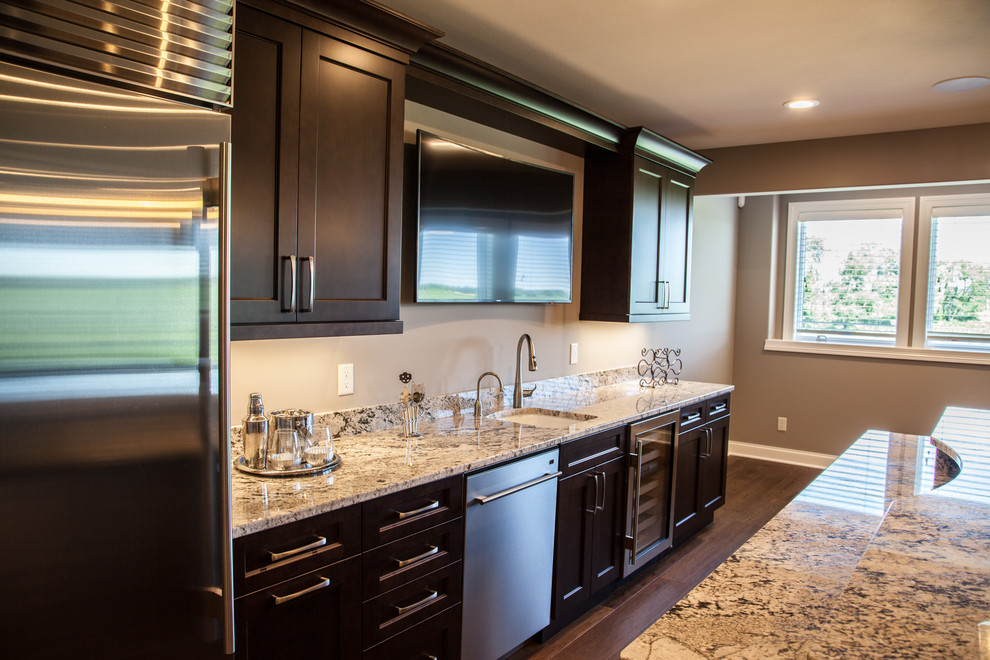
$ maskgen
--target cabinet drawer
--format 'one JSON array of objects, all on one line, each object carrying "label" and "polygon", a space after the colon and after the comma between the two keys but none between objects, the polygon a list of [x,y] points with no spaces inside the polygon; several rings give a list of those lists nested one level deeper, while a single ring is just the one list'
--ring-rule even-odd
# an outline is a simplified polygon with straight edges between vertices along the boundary
[{"label": "cabinet drawer", "polygon": [[447,479],[416,487],[391,495],[387,495],[365,503],[362,510],[362,532],[363,548],[367,550],[429,528],[461,516],[463,509],[463,478],[459,475]]},{"label": "cabinet drawer", "polygon": [[704,402],[705,404],[706,420],[713,420],[730,415],[730,394],[727,393],[710,399]]},{"label": "cabinet drawer", "polygon": [[358,580],[361,561],[356,557],[349,559],[271,586],[235,600],[237,619],[237,660],[264,660],[274,658],[354,658],[361,650],[356,630],[357,624]]},{"label": "cabinet drawer", "polygon": [[559,456],[562,474],[561,478],[565,478],[596,466],[623,455],[625,451],[624,443],[625,431],[624,426],[565,443],[560,446]]},{"label": "cabinet drawer", "polygon": [[359,553],[360,549],[360,510],[356,505],[252,534],[235,540],[233,546],[235,596],[244,595]]},{"label": "cabinet drawer", "polygon": [[400,586],[407,582],[423,576],[448,564],[461,559],[463,544],[463,518],[458,518],[442,524],[365,552],[362,557],[363,598],[368,599]]},{"label": "cabinet drawer", "polygon": [[701,425],[705,421],[707,408],[707,401],[703,401],[679,408],[679,431],[686,431]]},{"label": "cabinet drawer", "polygon": [[462,563],[456,562],[365,602],[362,608],[362,623],[364,647],[369,648],[408,629],[459,602],[462,586]]},{"label": "cabinet drawer", "polygon": [[438,660],[457,660],[460,656],[461,605],[457,605],[414,626],[396,636],[369,649],[363,655],[364,660],[424,660],[428,658],[434,658]]}]

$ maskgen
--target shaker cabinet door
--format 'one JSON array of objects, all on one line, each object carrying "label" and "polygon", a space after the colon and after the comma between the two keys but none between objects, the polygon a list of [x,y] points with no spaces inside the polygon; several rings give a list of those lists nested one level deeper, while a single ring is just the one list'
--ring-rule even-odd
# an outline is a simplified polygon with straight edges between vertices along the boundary
[{"label": "shaker cabinet door", "polygon": [[404,66],[324,35],[306,32],[303,45],[303,74],[299,194],[300,322],[398,320]]},{"label": "shaker cabinet door", "polygon": [[303,28],[240,5],[237,14],[236,40],[235,95],[231,116],[232,145],[230,170],[231,184],[230,232],[230,290],[232,323],[282,323],[294,321],[296,304],[294,300],[296,263],[297,173],[299,150],[299,132],[300,52]]}]

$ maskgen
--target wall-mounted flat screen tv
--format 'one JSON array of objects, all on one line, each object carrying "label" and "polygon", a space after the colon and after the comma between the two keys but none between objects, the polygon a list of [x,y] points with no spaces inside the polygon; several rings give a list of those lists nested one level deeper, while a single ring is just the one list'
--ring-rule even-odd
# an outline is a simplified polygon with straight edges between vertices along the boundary
[{"label": "wall-mounted flat screen tv", "polygon": [[573,174],[518,161],[458,143],[418,130],[418,226],[416,302],[493,303],[559,303],[572,301]]}]

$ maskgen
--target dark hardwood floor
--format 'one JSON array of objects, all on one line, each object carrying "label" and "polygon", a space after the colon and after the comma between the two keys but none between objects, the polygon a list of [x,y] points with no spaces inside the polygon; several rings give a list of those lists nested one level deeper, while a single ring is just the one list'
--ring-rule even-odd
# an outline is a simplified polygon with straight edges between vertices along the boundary
[{"label": "dark hardwood floor", "polygon": [[562,660],[613,660],[632,641],[706,577],[798,494],[821,472],[817,469],[729,456],[726,504],[716,512],[714,522],[682,545],[637,572],[586,614],[543,644],[530,641],[510,656],[509,660],[549,659]]}]

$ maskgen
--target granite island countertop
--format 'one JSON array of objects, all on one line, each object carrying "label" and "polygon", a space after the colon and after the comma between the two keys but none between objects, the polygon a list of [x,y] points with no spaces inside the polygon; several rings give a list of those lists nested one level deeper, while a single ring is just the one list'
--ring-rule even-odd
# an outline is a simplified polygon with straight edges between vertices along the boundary
[{"label": "granite island countertop", "polygon": [[949,407],[931,437],[871,431],[861,437],[795,499],[713,573],[621,653],[622,660],[733,658],[990,658],[990,612],[990,411]]},{"label": "granite island countertop", "polygon": [[[514,423],[484,416],[477,423],[472,413],[460,414],[419,422],[416,452],[408,456],[401,426],[334,439],[334,449],[343,461],[339,469],[327,474],[295,478],[258,477],[232,469],[232,517],[234,538],[448,477],[461,474],[555,446],[574,438],[626,424],[732,391],[731,385],[683,381],[654,388],[640,386],[638,380],[563,391],[559,388],[540,386],[547,394],[526,399],[525,406],[595,415],[594,420],[578,421],[564,428],[547,428]],[[239,458],[241,449],[235,444],[232,454]],[[486,416],[501,409],[485,409]],[[511,397],[505,396],[504,401],[510,406]]]}]

